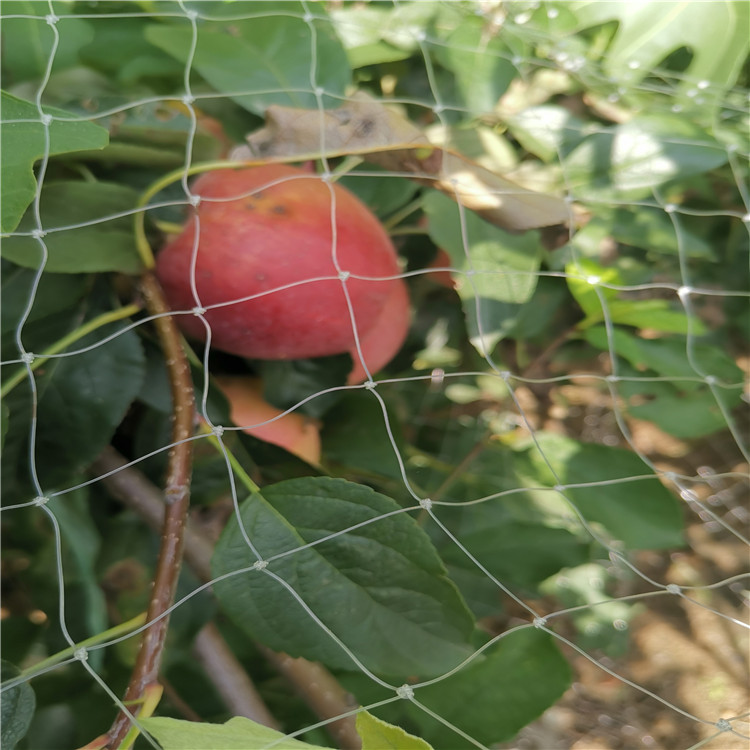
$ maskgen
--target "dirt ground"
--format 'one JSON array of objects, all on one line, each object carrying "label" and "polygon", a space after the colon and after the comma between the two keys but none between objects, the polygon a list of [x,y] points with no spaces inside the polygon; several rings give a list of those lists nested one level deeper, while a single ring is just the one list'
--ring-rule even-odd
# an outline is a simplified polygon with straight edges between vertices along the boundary
[{"label": "dirt ground", "polygon": [[[628,653],[614,661],[595,651],[589,654],[621,677],[638,685],[642,690],[632,687],[569,648],[566,653],[575,673],[574,683],[561,701],[521,732],[514,742],[498,746],[507,750],[686,750],[699,747],[711,750],[748,750],[750,746],[750,636],[748,610],[750,599],[750,557],[747,544],[731,532],[748,536],[749,527],[747,465],[728,458],[739,454],[730,436],[715,436],[699,445],[689,445],[659,431],[651,423],[631,423],[634,445],[662,470],[702,476],[706,481],[693,486],[697,498],[730,528],[725,528],[695,503],[685,502],[688,547],[672,553],[642,552],[632,560],[641,571],[658,582],[700,587],[684,596],[666,594],[640,599],[641,612],[631,621]],[[527,405],[545,427],[560,429],[583,439],[623,445],[608,399],[586,387],[565,386],[566,393],[527,394]],[[616,594],[621,597],[655,590],[645,581],[631,582]],[[722,719],[732,719],[733,732],[720,732],[714,723]],[[737,575],[739,579],[717,588],[704,588]],[[560,395],[565,397],[565,409],[559,409]]]}]

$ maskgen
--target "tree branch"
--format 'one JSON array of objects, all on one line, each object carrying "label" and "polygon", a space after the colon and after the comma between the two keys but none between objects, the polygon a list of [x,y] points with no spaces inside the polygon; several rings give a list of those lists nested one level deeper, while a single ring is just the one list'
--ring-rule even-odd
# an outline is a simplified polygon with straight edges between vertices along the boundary
[{"label": "tree branch", "polygon": [[[262,652],[271,661],[318,716],[324,720],[341,716],[356,706],[351,697],[322,665],[302,659],[296,659],[261,647]],[[143,474],[133,467],[112,447],[104,450],[92,467],[93,471],[101,475],[117,470],[115,474],[105,477],[101,481],[112,494],[137,513],[155,530],[161,528],[164,510],[159,491]],[[213,544],[194,530],[188,520],[185,530],[184,558],[199,578],[205,581],[211,580],[210,565]],[[354,718],[350,716],[332,721],[327,728],[343,750],[360,750],[361,741],[356,731]],[[238,692],[234,697],[235,703],[230,707],[238,714],[266,724],[259,716],[268,709],[255,703],[255,687],[251,692]],[[233,663],[233,670],[243,670],[230,653]],[[209,677],[214,680],[216,674],[211,670]],[[237,682],[237,689],[241,690],[242,682]],[[217,690],[224,696],[222,689],[217,685]]]},{"label": "tree branch", "polygon": [[[189,489],[192,467],[192,444],[188,439],[193,435],[194,419],[194,394],[190,369],[174,319],[164,313],[170,312],[159,283],[152,270],[146,270],[141,277],[141,288],[148,311],[153,315],[162,315],[154,321],[166,362],[173,403],[172,448],[170,452],[165,489],[163,497],[165,510],[163,527],[161,531],[161,546],[146,621],[152,623],[144,633],[138,655],[124,699],[130,705],[135,705],[142,697],[146,687],[157,682],[168,624],[168,616],[157,620],[171,605],[174,599],[182,556],[184,530],[189,503]],[[121,711],[107,734],[107,748],[119,748],[130,728],[130,718]]]}]

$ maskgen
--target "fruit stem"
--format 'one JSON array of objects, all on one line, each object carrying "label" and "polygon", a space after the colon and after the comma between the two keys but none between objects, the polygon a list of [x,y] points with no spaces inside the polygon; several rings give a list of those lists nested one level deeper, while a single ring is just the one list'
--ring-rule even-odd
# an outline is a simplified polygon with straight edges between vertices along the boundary
[{"label": "fruit stem", "polygon": [[[394,233],[391,230],[411,214],[422,208],[423,202],[423,198],[419,197],[402,208],[393,214],[386,220],[383,223],[384,228],[390,233]],[[423,229],[422,233],[427,233]]]},{"label": "fruit stem", "polygon": [[155,264],[154,255],[148,242],[145,231],[145,218],[146,210],[151,199],[162,190],[174,183],[197,174],[215,170],[244,168],[264,164],[267,160],[237,161],[219,160],[219,161],[196,163],[186,168],[183,166],[168,173],[151,184],[140,196],[136,204],[137,211],[134,216],[136,248],[146,270],[153,268]]},{"label": "fruit stem", "polygon": [[[39,354],[35,354],[33,360],[29,365],[29,370],[34,371],[50,357],[62,352],[75,342],[92,332],[105,325],[134,315],[142,309],[139,304],[131,304],[103,314],[82,325],[63,337]],[[17,371],[5,381],[0,389],[0,398],[3,398],[28,375],[28,371],[25,367]]]}]

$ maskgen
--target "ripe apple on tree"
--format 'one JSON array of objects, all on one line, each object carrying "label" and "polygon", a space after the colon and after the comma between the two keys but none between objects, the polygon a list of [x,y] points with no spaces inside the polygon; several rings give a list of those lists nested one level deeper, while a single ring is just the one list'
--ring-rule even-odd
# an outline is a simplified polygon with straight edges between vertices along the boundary
[{"label": "ripe apple on tree", "polygon": [[[226,352],[253,359],[298,359],[350,352],[356,364],[348,382],[361,382],[366,376],[355,347],[352,318],[357,329],[363,357],[372,374],[384,366],[402,346],[409,327],[410,313],[408,294],[400,273],[397,254],[385,230],[369,209],[346,189],[309,172],[285,165],[210,171],[197,178],[191,191],[202,200],[182,232],[158,254],[156,271],[172,310],[211,307],[203,314],[211,329],[211,346]],[[206,328],[198,316],[183,315],[177,318],[186,335],[206,341]],[[198,300],[190,282],[193,274]]]}]

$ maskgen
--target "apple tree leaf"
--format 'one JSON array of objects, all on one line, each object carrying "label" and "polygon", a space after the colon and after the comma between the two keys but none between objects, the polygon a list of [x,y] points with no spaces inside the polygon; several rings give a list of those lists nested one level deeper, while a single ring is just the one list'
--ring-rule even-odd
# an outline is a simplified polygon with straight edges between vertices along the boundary
[{"label": "apple tree leaf", "polygon": [[[0,231],[6,234],[15,230],[25,210],[35,197],[37,183],[33,171],[34,163],[44,156],[46,147],[45,125],[40,121],[40,115],[36,105],[3,91],[1,95],[3,126],[0,134],[1,144],[1,169],[0,181],[3,200],[0,212]],[[53,118],[49,124],[49,151],[51,155],[90,149],[101,149],[107,145],[109,138],[107,130],[94,123],[77,120],[73,114],[57,108],[43,107],[43,113]]]},{"label": "apple tree leaf", "polygon": [[[345,670],[358,669],[339,641],[372,671],[404,678],[413,674],[436,676],[457,665],[473,651],[469,643],[474,621],[425,533],[395,501],[362,485],[325,477],[286,480],[263,489],[263,497],[251,496],[241,504],[239,518],[231,518],[218,544],[211,565],[215,577],[228,576],[215,583],[215,592],[222,606],[241,628],[269,647]],[[252,568],[257,560],[243,536],[240,524],[273,575]],[[308,608],[323,625],[311,622]]]},{"label": "apple tree leaf", "polygon": [[[43,228],[50,230],[43,239],[48,253],[44,268],[47,273],[84,273],[108,271],[118,271],[124,273],[137,273],[143,268],[136,249],[132,215],[116,216],[134,209],[138,195],[136,191],[124,185],[106,182],[63,181],[46,183],[41,192],[40,211]],[[31,236],[12,236],[2,242],[2,256],[25,268],[40,268],[44,259],[43,250],[38,240]],[[18,228],[18,232],[31,232],[36,227],[33,213],[30,209],[24,216]]]}]

